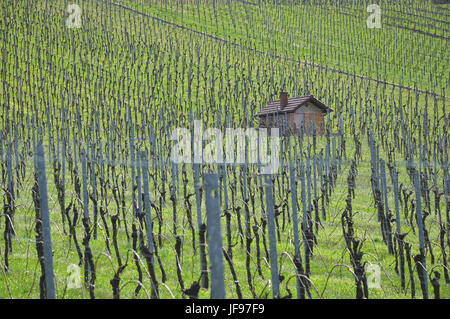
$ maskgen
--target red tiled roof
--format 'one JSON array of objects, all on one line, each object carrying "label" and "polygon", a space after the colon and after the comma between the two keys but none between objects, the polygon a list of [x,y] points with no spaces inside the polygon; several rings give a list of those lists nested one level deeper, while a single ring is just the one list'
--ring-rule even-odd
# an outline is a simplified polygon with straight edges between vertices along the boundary
[{"label": "red tiled roof", "polygon": [[299,97],[289,98],[287,106],[280,110],[280,100],[278,100],[271,102],[264,108],[260,112],[255,115],[257,116],[261,116],[270,114],[295,112],[302,105],[307,102],[311,102],[318,107],[325,113],[329,112],[333,112],[333,110],[317,99],[312,95],[307,96],[303,96]]}]

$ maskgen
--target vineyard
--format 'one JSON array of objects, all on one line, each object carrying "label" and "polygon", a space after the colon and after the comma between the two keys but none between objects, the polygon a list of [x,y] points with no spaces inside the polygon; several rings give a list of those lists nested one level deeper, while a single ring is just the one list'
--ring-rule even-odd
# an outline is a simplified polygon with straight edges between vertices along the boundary
[{"label": "vineyard", "polygon": [[[429,1],[377,1],[381,9],[381,28],[369,28],[366,22],[371,1],[295,0],[259,0],[2,0],[0,4],[0,165],[0,299],[102,299],[260,298],[309,299],[450,298],[450,240],[449,111],[450,63],[450,6]],[[283,90],[291,97],[313,95],[334,110],[325,117],[325,133],[306,132],[293,136],[259,138],[246,134],[243,144],[224,133],[231,128],[237,132],[260,128],[257,115],[269,102],[277,100]],[[268,173],[262,160],[250,161],[263,148],[278,165]],[[221,153],[231,155],[232,161],[220,161],[220,154],[206,154],[211,145],[219,145]],[[194,153],[177,162],[176,142]]]}]

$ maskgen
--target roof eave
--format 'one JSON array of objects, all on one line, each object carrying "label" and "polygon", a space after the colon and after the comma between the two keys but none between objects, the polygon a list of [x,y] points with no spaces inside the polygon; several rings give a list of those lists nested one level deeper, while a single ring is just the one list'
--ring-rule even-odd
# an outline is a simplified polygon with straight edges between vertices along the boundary
[{"label": "roof eave", "polygon": [[258,117],[263,116],[270,115],[285,114],[294,112],[296,110],[288,110],[282,111],[284,110],[278,110],[278,111],[263,113],[258,113],[254,116],[260,116]]},{"label": "roof eave", "polygon": [[[255,115],[259,117],[273,115],[276,115],[289,113],[293,113],[296,111],[307,102],[311,102],[312,103],[322,110],[323,113],[330,113],[334,111],[323,103],[312,95],[309,95],[306,100],[305,100],[300,104],[296,105],[296,106],[291,108],[288,110],[280,110],[264,112],[264,113],[259,112]],[[277,101],[272,101],[269,105],[274,102],[276,102]]]}]

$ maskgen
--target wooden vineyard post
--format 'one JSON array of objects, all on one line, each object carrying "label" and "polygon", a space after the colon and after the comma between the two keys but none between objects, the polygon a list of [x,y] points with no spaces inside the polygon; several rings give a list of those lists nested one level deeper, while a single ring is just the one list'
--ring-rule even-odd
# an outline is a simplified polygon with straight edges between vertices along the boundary
[{"label": "wooden vineyard post", "polygon": [[205,199],[207,218],[207,238],[208,250],[210,261],[211,285],[211,299],[225,299],[226,295],[224,281],[224,266],[222,252],[222,238],[220,218],[220,207],[218,195],[218,178],[217,174],[204,174]]},{"label": "wooden vineyard post", "polygon": [[[308,222],[307,213],[308,215],[306,204],[306,195],[305,174],[304,163],[302,160],[300,163],[300,168],[301,190],[301,196],[303,212],[302,233],[305,245],[304,244],[305,264],[304,269],[306,277],[309,277],[310,269],[310,251],[311,253],[308,231]],[[308,286],[305,287],[308,289]]]},{"label": "wooden vineyard post", "polygon": [[[306,159],[306,184],[307,204],[307,224],[308,232],[312,231],[313,230],[313,226],[311,198],[311,167],[309,155]],[[310,248],[312,253],[312,245]]]},{"label": "wooden vineyard post", "polygon": [[82,166],[82,170],[83,188],[83,210],[84,218],[89,218],[88,206],[88,202],[89,196],[88,198],[87,181],[87,162],[85,149],[81,151]]},{"label": "wooden vineyard post", "polygon": [[418,170],[415,170],[414,180],[416,196],[416,215],[418,226],[419,237],[420,249],[420,254],[414,257],[416,262],[420,280],[422,288],[423,298],[428,300],[428,288],[427,277],[426,258],[424,236],[424,230],[422,214],[421,198],[421,194],[420,175]]},{"label": "wooden vineyard post", "polygon": [[136,207],[134,203],[136,202],[136,196],[134,188],[135,182],[135,152],[134,145],[135,141],[134,132],[134,124],[132,121],[130,113],[129,115],[129,119],[131,123],[130,130],[130,135],[131,133],[130,140],[130,146],[131,166],[131,171],[132,191],[132,198],[133,206],[132,204],[133,214],[133,223],[136,217]]},{"label": "wooden vineyard post", "polygon": [[91,199],[93,203],[93,228],[94,226],[93,235],[93,239],[97,239],[97,231],[98,209],[98,205],[97,198],[98,200],[97,191],[96,177],[95,164],[95,144],[91,144],[91,167],[90,165],[91,171],[91,179],[92,195]]},{"label": "wooden vineyard post", "polygon": [[44,151],[42,144],[38,144],[36,154],[37,158],[37,171],[39,187],[39,194],[42,223],[44,254],[45,276],[45,280],[47,299],[55,299],[54,277],[53,266],[53,259],[51,235],[48,201],[47,184]]},{"label": "wooden vineyard post", "polygon": [[316,178],[317,170],[317,159],[315,155],[312,161],[313,163],[313,178],[314,196],[313,203],[315,214],[315,222],[314,224],[315,228],[314,228],[316,233],[318,233],[318,228],[320,223],[319,210],[318,204],[317,187],[317,176]]},{"label": "wooden vineyard post", "polygon": [[[390,254],[394,254],[392,239],[390,219],[390,213],[388,203],[388,193],[386,179],[385,161],[384,160],[380,158],[379,161],[379,171],[381,183],[381,192],[379,200],[382,201],[384,200],[384,204],[385,214],[384,213],[385,228],[388,250]],[[380,197],[382,196],[383,198]]]},{"label": "wooden vineyard post", "polygon": [[273,186],[272,179],[271,175],[265,175],[266,202],[267,210],[268,226],[269,236],[270,258],[271,275],[272,281],[272,286],[273,298],[279,298],[280,295],[279,286],[278,268],[277,259],[276,235],[275,228],[274,204],[273,197]]},{"label": "wooden vineyard post", "polygon": [[398,180],[397,172],[394,166],[392,173],[393,180],[393,184],[395,200],[396,219],[397,233],[398,234],[402,233],[401,232],[400,209],[399,211],[399,199]]},{"label": "wooden vineyard post", "polygon": [[201,269],[201,284],[202,288],[208,289],[209,283],[207,268],[207,262],[205,250],[204,235],[204,226],[202,222],[201,204],[201,200],[202,196],[200,186],[200,165],[202,153],[202,146],[201,142],[197,144],[193,137],[197,134],[200,135],[201,133],[201,126],[197,127],[194,125],[191,144],[193,153],[198,155],[195,157],[194,155],[194,162],[193,166],[194,174],[194,185],[196,201],[197,216],[197,220],[199,236],[200,255]]},{"label": "wooden vineyard post", "polygon": [[399,251],[398,251],[400,262],[400,268],[401,286],[404,291],[405,289],[405,273],[404,266],[405,268],[404,251],[404,243],[403,238],[405,237],[401,235],[401,223],[400,219],[399,200],[398,178],[396,168],[395,170],[395,166],[392,170],[392,179],[394,191],[395,200],[396,220],[396,226],[397,226],[396,230],[395,237],[398,243]]},{"label": "wooden vineyard post", "polygon": [[231,228],[231,214],[229,211],[228,197],[227,184],[227,174],[226,170],[225,165],[222,165],[222,171],[224,199],[224,210],[226,217],[227,239],[227,253],[231,260],[232,258],[232,251],[233,245],[232,247]]},{"label": "wooden vineyard post", "polygon": [[295,248],[294,262],[296,267],[297,275],[297,299],[305,299],[304,291],[300,276],[301,275],[301,257],[299,239],[298,223],[297,200],[297,186],[295,178],[295,162],[292,162],[291,155],[291,151],[290,138],[289,141],[289,159],[290,175],[291,197],[292,215],[294,238],[294,250]]},{"label": "wooden vineyard post", "polygon": [[82,167],[83,189],[83,224],[85,233],[84,234],[83,244],[85,247],[85,282],[89,288],[91,299],[95,299],[95,295],[94,291],[95,287],[94,283],[96,278],[95,267],[92,256],[92,253],[89,242],[90,242],[90,233],[91,231],[89,223],[90,222],[89,213],[88,206],[89,208],[89,198],[87,186],[87,163],[86,152],[84,149],[81,151]]},{"label": "wooden vineyard post", "polygon": [[[159,294],[158,289],[158,284],[155,273],[154,268],[154,261],[153,257],[154,251],[154,243],[152,227],[151,214],[151,204],[149,194],[148,166],[147,152],[143,151],[139,153],[140,165],[142,169],[143,188],[144,194],[145,218],[147,234],[147,238],[150,255],[150,265],[151,269],[149,269],[151,277],[151,298],[158,298]],[[139,197],[141,197],[140,192],[139,193]]]}]

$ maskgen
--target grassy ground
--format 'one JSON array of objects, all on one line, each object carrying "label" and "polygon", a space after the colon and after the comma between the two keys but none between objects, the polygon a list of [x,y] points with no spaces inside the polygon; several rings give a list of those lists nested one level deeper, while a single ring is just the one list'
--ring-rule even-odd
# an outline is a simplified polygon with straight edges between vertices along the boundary
[{"label": "grassy ground", "polygon": [[[348,163],[344,165],[328,208],[326,220],[322,220],[311,264],[312,298],[355,298],[355,286],[349,256],[342,233],[341,215],[345,207]],[[370,164],[364,160],[359,167],[353,206],[356,236],[365,241],[362,250],[365,254],[363,261],[381,266],[381,287],[369,289],[370,298],[411,298],[409,275],[406,270],[407,283],[405,292],[401,291],[399,275],[394,272],[395,257],[388,254],[386,245],[383,243],[371,192],[369,175]],[[0,281],[0,297],[9,298],[11,294],[15,298],[38,298],[40,269],[36,253],[34,231],[34,213],[29,190],[24,189],[21,194],[15,220],[16,237],[13,241],[14,252],[9,258],[10,270]],[[52,235],[57,298],[88,298],[90,292],[85,288],[67,288],[67,282],[71,274],[67,271],[70,264],[78,264],[79,260],[73,243],[69,244],[68,236],[63,232],[54,186],[49,181]],[[182,298],[181,290],[177,279],[174,248],[175,242],[172,231],[171,207],[170,202],[164,206],[163,245],[159,250],[160,257],[167,276],[166,285],[160,285],[161,298]],[[98,239],[91,242],[97,275],[95,289],[97,298],[112,298],[112,290],[110,282],[118,266],[114,251],[109,254],[104,243],[105,233],[99,223]],[[183,241],[181,263],[183,277],[186,287],[199,278],[199,253],[193,253],[191,232],[188,227],[182,197],[178,202],[178,229]],[[293,254],[293,244],[292,223],[287,223],[285,231],[281,231],[281,239],[278,243],[278,251],[280,272],[286,278],[281,285],[282,296],[287,295],[286,281],[295,274],[295,268],[290,260]],[[263,278],[256,273],[256,249],[253,244],[251,265],[254,277],[254,283],[257,294],[263,296],[270,291],[270,268],[261,243]],[[134,298],[134,291],[138,275],[130,252],[128,264],[121,277],[121,298]],[[233,259],[244,297],[251,298],[246,279],[245,262],[245,248],[238,243],[233,251]],[[438,245],[438,235],[436,229],[437,216],[432,216],[426,220],[437,261],[442,259]],[[118,244],[123,263],[132,245],[127,239],[122,225],[118,237]],[[237,298],[235,286],[227,264],[225,264],[226,288],[228,297]],[[409,234],[406,239],[413,244],[413,254],[418,252],[417,235]],[[233,216],[233,242],[239,242],[236,216]],[[450,287],[441,281],[441,296],[447,299],[450,293]],[[144,270],[143,286],[150,295],[150,282],[148,273]],[[402,213],[402,231],[411,233],[411,229],[407,224]],[[420,298],[421,294],[418,278],[415,272],[416,296]],[[77,229],[78,239],[80,243],[83,235],[83,226],[79,223]],[[287,287],[295,294],[295,278],[291,279]],[[132,210],[129,204],[127,210],[128,227],[130,227]],[[199,296],[203,298],[209,298],[209,291],[202,289]],[[142,289],[137,298],[147,298],[146,292]],[[131,195],[128,191],[126,203],[131,203]],[[154,233],[159,225],[154,217]],[[157,265],[157,277],[161,279],[161,273]],[[282,217],[279,215],[279,224],[282,228]],[[222,220],[223,234],[225,234],[224,220]],[[111,204],[110,210],[115,211],[115,205]],[[83,283],[83,272],[81,268],[80,277]],[[392,195],[389,204],[394,207]],[[257,207],[256,213],[259,217],[261,212]],[[432,266],[428,257],[426,265]],[[146,270],[145,261],[140,265]],[[432,287],[429,283],[429,290],[432,295]],[[70,197],[74,194],[70,192],[66,195]],[[152,192],[152,202],[156,200]],[[27,185],[31,185],[30,176]],[[407,178],[404,171],[402,177]],[[281,195],[276,193],[275,198]],[[305,250],[302,244],[301,251]]]},{"label": "grassy ground", "polygon": [[[367,7],[363,3],[313,6],[307,4],[283,5],[262,2],[261,7],[233,1],[231,5],[224,1],[217,1],[215,6],[207,2],[199,8],[193,0],[182,3],[168,1],[163,4],[157,1],[141,2],[137,1],[117,0],[116,3],[130,7],[154,17],[241,44],[263,51],[273,53],[300,61],[310,62],[352,73],[389,81],[428,90],[443,84],[448,86],[448,57],[445,53],[445,44],[450,33],[447,27],[448,19],[445,5],[443,11],[427,3],[416,4],[414,8],[404,4],[381,4],[382,27],[378,29],[367,28],[366,21],[370,14],[366,12]],[[446,80],[441,84],[430,84],[429,78],[431,73],[435,76]]]},{"label": "grassy ground", "polygon": [[[29,2],[35,15],[25,15],[27,1],[14,5],[2,4],[1,19],[3,58],[1,65],[3,88],[0,101],[23,110],[23,118],[32,114],[35,107],[51,106],[54,123],[60,119],[62,106],[72,111],[80,107],[84,126],[90,129],[89,117],[92,109],[105,109],[122,121],[129,107],[148,106],[153,114],[160,112],[167,103],[187,118],[189,77],[193,78],[193,111],[204,111],[201,106],[213,100],[217,109],[223,108],[221,115],[233,113],[237,122],[244,116],[241,92],[245,93],[253,110],[258,110],[269,100],[274,98],[285,80],[289,92],[303,93],[303,84],[315,80],[309,91],[317,96],[326,96],[337,113],[348,111],[348,106],[353,104],[358,111],[368,105],[361,102],[367,99],[386,116],[392,104],[403,102],[412,105],[413,93],[396,89],[382,91],[380,86],[334,73],[328,73],[292,62],[218,43],[197,34],[162,23],[149,23],[149,17],[128,14],[123,8],[107,16],[103,2],[80,2],[84,10],[82,30],[67,30],[64,25],[67,15],[63,2],[48,2],[48,12],[43,1]],[[312,62],[376,78],[375,64],[386,70],[385,80],[425,89],[448,87],[449,66],[445,40],[434,37],[427,38],[407,30],[390,26],[379,30],[366,30],[365,25],[365,8],[328,8],[302,5],[293,7],[263,5],[262,9],[233,2],[232,11],[225,3],[217,3],[217,26],[212,5],[201,6],[200,22],[196,5],[186,2],[181,19],[179,2],[166,2],[116,1],[153,16],[260,50],[297,60]],[[342,232],[341,217],[345,204],[349,163],[345,161],[317,238],[318,242],[311,263],[312,298],[355,298],[355,285]],[[363,260],[381,266],[381,288],[370,288],[370,298],[409,298],[411,294],[408,271],[406,292],[401,292],[399,275],[394,272],[395,260],[383,243],[370,186],[370,153],[364,136],[362,161],[359,166],[353,205],[356,235],[365,240]],[[0,298],[38,298],[40,269],[35,247],[34,208],[31,195],[32,179],[32,158],[26,157],[27,175],[19,194],[14,224],[17,235],[13,240],[13,252],[9,257],[10,271],[0,273]],[[68,266],[79,262],[76,250],[63,230],[52,173],[51,163],[47,163],[57,298],[89,298],[89,293],[85,287],[78,289],[67,288]],[[182,293],[177,280],[171,205],[169,199],[163,209],[163,243],[159,254],[168,279],[160,288],[161,298],[182,298]],[[100,223],[98,239],[91,242],[97,273],[95,289],[97,298],[112,298],[111,281],[118,266],[114,252],[108,254],[104,240],[105,233]],[[181,266],[186,288],[199,278],[200,268],[199,253],[194,253],[183,198],[179,197],[177,204],[179,214],[178,225],[183,244]],[[295,296],[294,267],[288,257],[293,255],[292,224],[287,224],[278,244],[279,265],[285,278],[281,285],[282,296],[287,295],[286,283]],[[119,251],[124,262],[128,253],[130,258],[121,278],[121,298],[133,298],[138,276],[130,250],[132,246],[121,223],[118,238]],[[233,215],[234,263],[244,297],[252,297],[246,281],[245,248],[240,245],[236,219]],[[255,244],[251,264],[257,294],[263,296],[270,291],[270,268],[267,259],[261,261],[263,278],[256,273]],[[433,266],[428,257],[427,265],[437,268],[442,259],[439,247],[437,217],[434,213],[426,220],[437,261]],[[410,234],[405,238],[413,244],[413,254],[418,254],[418,240],[402,214],[402,230]],[[228,267],[225,263],[227,297],[236,298],[235,285]],[[150,278],[144,269],[143,289],[137,297],[145,299],[150,292]],[[423,18],[448,21],[448,17],[437,11],[422,14]],[[128,186],[126,201],[128,228],[132,219],[131,193]],[[420,94],[415,101],[423,111],[426,101],[432,105],[432,99]],[[412,10],[401,13],[390,11],[391,17],[411,19]],[[450,298],[450,287],[441,280],[441,297]],[[410,186],[405,167],[401,167],[400,181]],[[438,100],[437,114],[446,114],[445,101]],[[73,185],[68,183],[66,198],[75,200]],[[343,97],[337,98],[344,86],[349,102],[342,106]],[[437,22],[438,35],[445,36],[445,23]],[[439,83],[427,80],[430,72],[441,78]],[[79,221],[77,228],[78,239],[81,245],[83,229]],[[415,272],[416,296],[421,297],[419,281]],[[113,201],[109,206],[108,217],[117,211]],[[151,185],[151,201],[156,202],[155,185]],[[211,292],[201,289],[200,298],[207,298]],[[29,135],[20,136],[22,142],[30,139],[31,132],[24,129]],[[349,157],[354,153],[350,141],[346,152]],[[260,216],[261,210],[257,199],[255,213]],[[421,30],[431,33],[433,28],[425,25]],[[4,252],[3,236],[0,240],[0,253]],[[392,210],[394,206],[391,190],[389,203]],[[69,123],[77,125],[72,112]],[[156,266],[157,278],[161,279],[161,270]],[[361,112],[356,112],[357,121],[363,116]],[[342,13],[357,14],[358,18],[348,16]],[[136,122],[144,121],[140,112]],[[106,137],[109,126],[102,129]],[[390,130],[385,137],[393,138]],[[425,5],[416,9],[431,9]],[[191,180],[188,191],[193,192]],[[262,257],[266,257],[261,243]],[[2,221],[0,231],[5,229]]]}]

